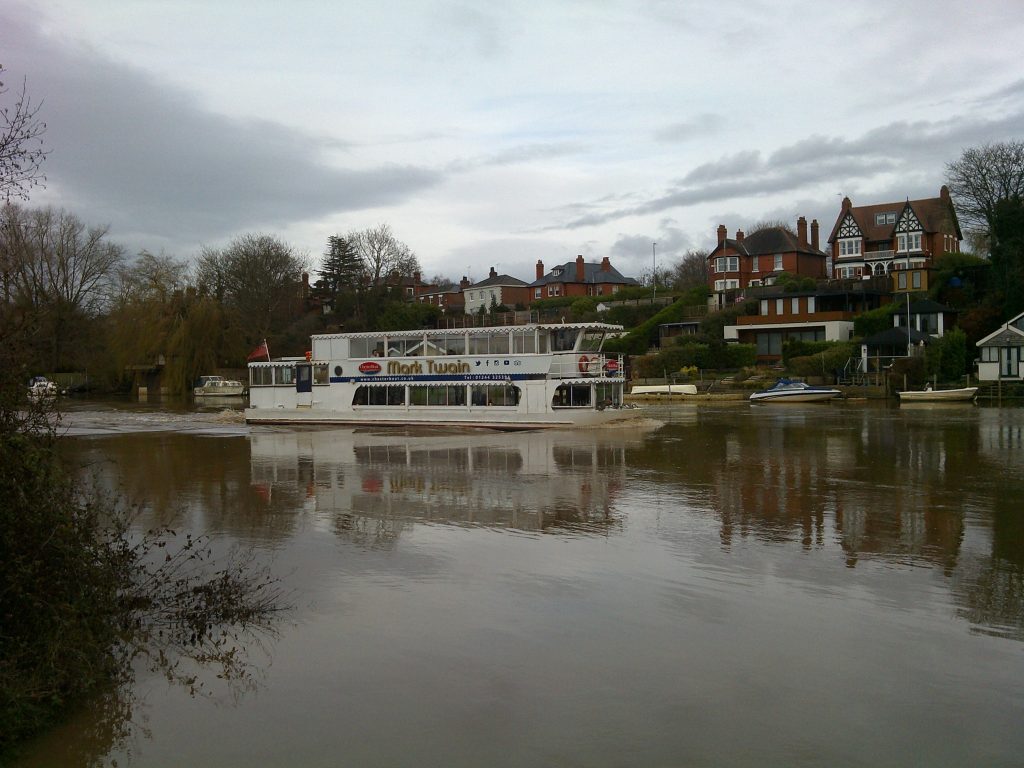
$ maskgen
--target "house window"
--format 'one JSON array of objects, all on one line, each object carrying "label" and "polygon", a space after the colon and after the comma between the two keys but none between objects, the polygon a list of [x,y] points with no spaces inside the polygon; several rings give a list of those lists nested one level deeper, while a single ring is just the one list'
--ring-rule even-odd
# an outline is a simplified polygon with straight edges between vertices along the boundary
[{"label": "house window", "polygon": [[767,299],[760,300],[759,313],[762,316],[768,316],[768,309],[769,303]]},{"label": "house window", "polygon": [[715,272],[718,273],[739,271],[739,256],[731,256],[729,257],[717,257],[715,260]]},{"label": "house window", "polygon": [[920,289],[922,286],[921,272],[915,270],[912,274],[912,287],[915,289]]},{"label": "house window", "polygon": [[753,287],[761,286],[763,282],[759,279],[752,279],[748,281],[748,286]]},{"label": "house window", "polygon": [[840,256],[843,257],[860,255],[861,249],[861,242],[860,238],[851,238],[847,239],[843,239],[839,241],[840,251]]},{"label": "house window", "polygon": [[816,311],[816,297],[810,295],[807,299],[807,310],[808,314],[814,314]]},{"label": "house window", "polygon": [[798,296],[791,299],[791,312],[794,314],[799,314],[799,300]]},{"label": "house window", "polygon": [[739,279],[727,279],[725,283],[726,290],[733,289],[739,289]]},{"label": "house window", "polygon": [[759,272],[759,258],[755,256],[751,260],[751,272]]},{"label": "house window", "polygon": [[897,281],[898,289],[903,290],[907,289],[907,276],[905,271],[900,271],[897,277]]},{"label": "house window", "polygon": [[774,263],[773,268],[775,271],[779,271],[783,269],[783,258],[782,254],[774,254]]},{"label": "house window", "polygon": [[[897,250],[900,252],[917,251],[921,250],[921,232],[912,232],[914,233],[900,234],[897,238]],[[909,249],[908,247],[909,240]]]},{"label": "house window", "polygon": [[894,224],[896,220],[896,212],[889,212],[877,213],[875,216],[875,224],[877,225]]},{"label": "house window", "polygon": [[541,299],[542,297],[542,287],[538,287],[534,289],[534,298],[537,299]]},{"label": "house window", "polygon": [[776,299],[776,315],[780,316],[784,314],[784,299]]},{"label": "house window", "polygon": [[714,286],[715,291],[720,291],[724,290],[726,281],[721,279],[715,281]]}]

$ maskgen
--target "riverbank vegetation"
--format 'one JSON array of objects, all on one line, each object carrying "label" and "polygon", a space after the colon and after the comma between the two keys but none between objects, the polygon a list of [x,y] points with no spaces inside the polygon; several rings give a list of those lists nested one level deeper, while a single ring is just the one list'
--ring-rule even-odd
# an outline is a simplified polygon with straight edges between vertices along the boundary
[{"label": "riverbank vegetation", "polygon": [[133,664],[148,663],[170,679],[195,688],[194,663],[218,665],[221,676],[238,679],[246,677],[246,633],[269,631],[272,617],[283,608],[281,588],[268,572],[243,556],[215,562],[208,542],[169,530],[138,532],[131,527],[132,509],[123,501],[95,488],[60,463],[60,417],[51,399],[29,400],[25,386],[24,337],[18,334],[19,325],[4,315],[0,347],[0,689],[0,762],[22,741],[88,701],[103,711],[101,730],[111,739],[122,733],[129,714]]}]

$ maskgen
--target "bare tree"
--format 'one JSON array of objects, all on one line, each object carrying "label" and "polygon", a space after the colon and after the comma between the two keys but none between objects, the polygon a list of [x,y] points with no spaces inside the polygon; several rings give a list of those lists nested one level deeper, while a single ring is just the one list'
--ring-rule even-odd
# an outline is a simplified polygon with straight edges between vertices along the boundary
[{"label": "bare tree", "polygon": [[1009,141],[988,144],[964,150],[960,158],[946,165],[947,181],[961,224],[970,231],[988,234],[992,229],[997,204],[1001,201],[1024,197],[1024,141]]},{"label": "bare tree", "polygon": [[124,259],[123,248],[107,240],[108,227],[88,227],[72,214],[51,208],[27,209],[8,203],[0,213],[0,253],[2,257],[5,298],[16,308],[20,316],[32,318],[38,334],[37,346],[39,353],[50,355],[49,364],[58,370],[70,361],[65,359],[65,349],[77,356],[85,352],[82,343],[86,323],[96,318],[105,307],[110,294],[109,287]]},{"label": "bare tree", "polygon": [[[40,105],[33,105],[23,80],[22,88],[11,105],[0,103],[0,175],[0,197],[8,201],[15,199],[27,200],[31,189],[42,184],[45,180],[40,168],[48,153],[43,148],[42,136],[46,130],[46,125],[39,117]],[[0,80],[0,100],[10,91]],[[5,69],[0,64],[0,77]]]},{"label": "bare tree", "polygon": [[709,267],[707,257],[709,253],[705,250],[689,250],[674,266],[671,280],[673,287],[677,290],[687,290],[697,286],[708,287]]},{"label": "bare tree", "polygon": [[389,225],[385,223],[373,228],[349,233],[347,238],[349,245],[362,260],[370,286],[377,288],[385,284],[387,280],[396,276],[409,276],[420,270],[418,259],[409,247],[394,236]]}]

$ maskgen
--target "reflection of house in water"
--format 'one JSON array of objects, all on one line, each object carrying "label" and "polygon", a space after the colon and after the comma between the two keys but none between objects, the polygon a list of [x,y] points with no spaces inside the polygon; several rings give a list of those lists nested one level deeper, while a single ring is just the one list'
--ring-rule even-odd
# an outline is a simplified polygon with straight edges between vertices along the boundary
[{"label": "reflection of house in water", "polygon": [[452,433],[422,431],[416,434],[338,429],[311,431],[255,431],[251,435],[252,482],[268,496],[304,487],[316,513],[334,515],[335,527],[357,537],[365,534],[379,544],[395,536],[401,529],[416,521],[489,526],[540,532],[555,527],[601,532],[618,525],[612,508],[625,474],[625,451],[635,433],[607,429],[600,435],[593,430],[510,433]]},{"label": "reflection of house in water", "polygon": [[959,499],[958,472],[962,472],[967,453],[961,450],[962,425],[947,435],[935,435],[939,422],[896,424],[875,418],[868,412],[844,415],[843,423],[823,426],[829,408],[762,414],[750,428],[724,429],[718,439],[720,459],[710,491],[721,519],[721,537],[724,544],[749,535],[768,541],[799,540],[804,548],[821,547],[838,540],[850,565],[865,557],[909,556],[930,561],[947,570],[955,565],[963,530],[963,517],[954,499]]}]

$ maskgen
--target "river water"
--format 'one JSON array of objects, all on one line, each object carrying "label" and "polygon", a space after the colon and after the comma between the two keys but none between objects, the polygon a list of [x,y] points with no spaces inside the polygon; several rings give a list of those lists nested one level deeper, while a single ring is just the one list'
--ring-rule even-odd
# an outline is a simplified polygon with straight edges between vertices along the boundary
[{"label": "river water", "polygon": [[858,403],[750,407],[745,404],[649,407],[650,422],[639,428],[511,434],[246,427],[236,411],[187,412],[158,407],[76,405],[65,417],[67,459],[142,506],[139,526],[167,525],[254,550],[287,587],[291,611],[244,647],[251,674],[243,681],[225,681],[200,668],[201,693],[139,667],[120,729],[111,729],[92,707],[32,746],[20,765],[217,766],[1021,766],[1024,749],[1024,410],[959,406],[908,408]]}]

